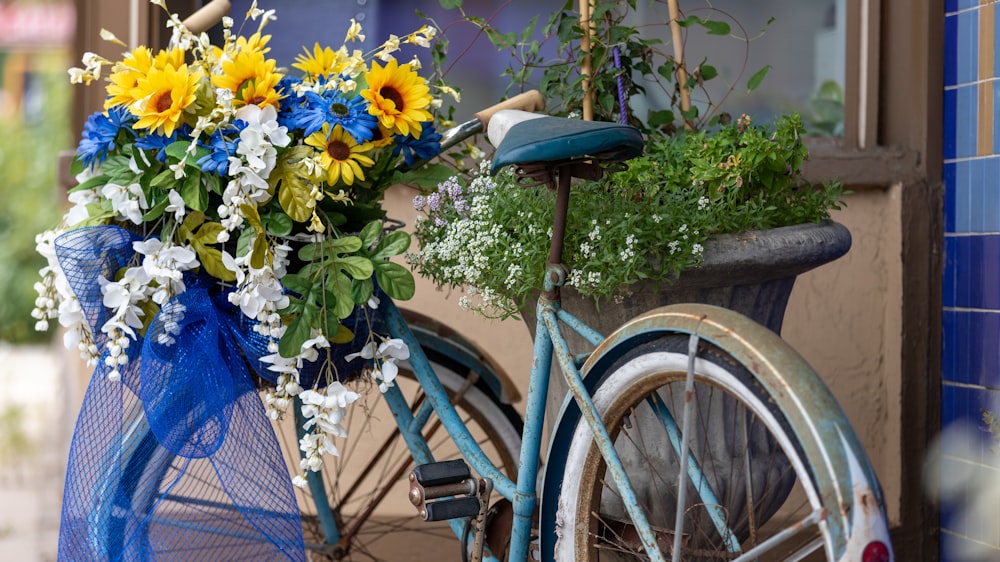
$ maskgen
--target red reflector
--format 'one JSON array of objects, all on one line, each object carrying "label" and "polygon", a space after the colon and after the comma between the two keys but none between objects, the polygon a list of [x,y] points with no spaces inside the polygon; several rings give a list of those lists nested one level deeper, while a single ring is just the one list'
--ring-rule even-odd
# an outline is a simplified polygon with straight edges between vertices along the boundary
[{"label": "red reflector", "polygon": [[862,562],[889,562],[891,560],[888,547],[882,542],[875,541],[868,544],[865,548],[863,552]]}]

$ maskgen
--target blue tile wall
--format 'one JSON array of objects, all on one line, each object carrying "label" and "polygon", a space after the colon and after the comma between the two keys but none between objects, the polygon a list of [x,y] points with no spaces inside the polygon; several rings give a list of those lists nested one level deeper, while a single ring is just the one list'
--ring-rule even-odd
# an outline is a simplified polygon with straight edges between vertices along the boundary
[{"label": "blue tile wall", "polygon": [[956,84],[970,83],[978,80],[978,53],[979,47],[978,36],[979,32],[978,23],[978,9],[962,12],[955,16],[957,20],[956,51],[957,58],[956,67]]},{"label": "blue tile wall", "polygon": [[[982,423],[983,409],[1000,414],[1000,125],[995,123],[1000,116],[1000,37],[994,26],[1000,19],[1000,4],[968,0],[946,0],[944,19],[943,165],[945,240],[945,264],[942,281],[942,426],[959,423],[973,427],[973,448],[944,455],[940,468],[944,473],[952,475],[978,471],[1000,482],[1000,455],[990,449],[995,440]],[[1000,516],[961,518],[959,510],[977,497],[973,488],[963,502],[941,504],[942,560],[954,560],[952,546],[975,543],[993,549],[1000,561]],[[991,56],[994,64],[980,67],[980,60],[989,61]],[[980,116],[979,108],[993,109],[989,114]]]},{"label": "blue tile wall", "polygon": [[976,156],[977,152],[976,140],[978,131],[976,126],[978,107],[978,84],[969,84],[957,86],[955,92],[955,127],[954,131],[955,157],[959,158]]},{"label": "blue tile wall", "polygon": [[958,14],[952,14],[945,17],[944,34],[944,47],[945,51],[944,56],[944,78],[946,86],[953,86],[957,84],[957,63],[958,55],[957,50],[958,18]]}]

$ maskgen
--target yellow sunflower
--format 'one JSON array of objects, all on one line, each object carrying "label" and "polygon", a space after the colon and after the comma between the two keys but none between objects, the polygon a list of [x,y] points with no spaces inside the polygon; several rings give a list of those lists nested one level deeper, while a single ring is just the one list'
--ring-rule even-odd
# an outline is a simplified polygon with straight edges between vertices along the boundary
[{"label": "yellow sunflower", "polygon": [[221,66],[222,73],[213,75],[211,80],[215,87],[228,89],[235,94],[235,103],[237,107],[248,104],[255,103],[260,106],[277,104],[280,98],[274,89],[282,76],[275,72],[276,60],[264,57],[269,48],[264,48],[271,36],[261,36],[256,33],[248,39],[242,37],[238,38],[229,57],[224,59]]},{"label": "yellow sunflower", "polygon": [[152,66],[154,68],[162,69],[168,66],[172,66],[176,69],[185,63],[185,51],[178,47],[173,47],[173,48],[159,51],[154,58]]},{"label": "yellow sunflower", "polygon": [[184,110],[195,101],[199,81],[202,76],[200,72],[189,72],[187,65],[181,65],[178,69],[168,64],[164,69],[151,68],[146,76],[139,79],[134,91],[138,101],[130,107],[130,111],[139,118],[132,128],[137,129],[162,130],[163,134],[169,136],[181,124]]},{"label": "yellow sunflower", "polygon": [[429,89],[424,80],[407,64],[399,66],[394,58],[381,68],[376,61],[372,63],[372,67],[365,77],[368,88],[362,91],[360,95],[370,102],[369,113],[378,118],[382,124],[394,132],[404,135],[410,134],[416,138],[420,136],[423,122],[432,120],[432,116],[426,109],[432,101]]},{"label": "yellow sunflower", "polygon": [[306,77],[310,77],[314,79],[321,77],[328,77],[339,74],[345,70],[348,57],[346,49],[342,48],[335,52],[331,47],[323,48],[317,41],[311,54],[307,48],[303,47],[304,53],[297,56],[292,66],[302,71]]},{"label": "yellow sunflower", "polygon": [[144,78],[153,65],[153,58],[151,50],[147,47],[141,46],[126,54],[121,62],[115,64],[109,78],[109,83],[106,88],[108,97],[105,102],[105,109],[117,106],[129,106],[137,100],[133,92],[140,78]]},{"label": "yellow sunflower", "polygon": [[271,73],[247,80],[236,94],[232,104],[236,107],[253,104],[262,107],[269,105],[277,106],[279,102],[284,96],[279,95],[277,91],[277,87],[282,75],[277,73]]},{"label": "yellow sunflower", "polygon": [[322,128],[305,139],[306,144],[322,150],[321,161],[322,166],[327,170],[328,182],[332,187],[342,180],[345,185],[352,186],[355,180],[361,181],[365,179],[362,167],[370,167],[374,165],[374,161],[364,153],[372,149],[371,143],[358,144],[338,123],[331,132],[328,122]]},{"label": "yellow sunflower", "polygon": [[377,126],[372,139],[368,142],[375,148],[381,148],[390,145],[394,140],[394,132],[383,124],[381,120],[377,122]]}]

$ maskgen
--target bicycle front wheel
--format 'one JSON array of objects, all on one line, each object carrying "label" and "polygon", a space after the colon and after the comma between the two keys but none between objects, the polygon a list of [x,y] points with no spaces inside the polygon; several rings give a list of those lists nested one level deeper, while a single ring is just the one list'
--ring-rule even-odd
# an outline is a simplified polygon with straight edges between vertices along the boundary
[{"label": "bicycle front wheel", "polygon": [[[702,339],[693,357],[688,356],[688,337],[674,333],[638,344],[597,375],[593,399],[626,470],[637,501],[649,519],[655,540],[666,559],[690,561],[743,560],[844,560],[844,546],[831,530],[830,517],[853,508],[854,497],[842,498],[844,505],[837,505],[837,491],[820,484],[804,450],[826,447],[811,441],[805,448],[800,433],[795,431],[781,407],[782,401],[767,391],[737,357]],[[647,555],[625,509],[621,490],[616,486],[585,422],[579,420],[563,453],[556,452],[556,464],[575,474],[560,484],[553,533],[558,536],[551,553],[555,560],[648,560]],[[814,412],[819,425],[825,416],[845,427],[839,408],[836,412]],[[693,359],[693,393],[686,392],[687,365]],[[548,488],[556,482],[547,476],[544,502],[557,495]],[[685,419],[685,403],[693,408]]]},{"label": "bicycle front wheel", "polygon": [[[428,552],[445,552],[458,556],[460,544],[446,522],[428,523],[421,520],[407,500],[407,475],[414,465],[409,452],[378,389],[365,382],[357,382],[353,389],[363,394],[363,402],[353,404],[344,423],[349,435],[338,457],[328,456],[319,477],[321,485],[297,491],[308,558],[312,561],[341,560],[384,560],[388,561],[425,560]],[[516,477],[522,421],[511,405],[500,403],[484,385],[468,378],[468,370],[439,353],[425,350],[437,376],[447,390],[458,412],[489,458],[509,476]],[[423,434],[435,459],[442,460],[462,457],[435,415],[425,425]],[[292,417],[276,423],[275,429],[292,472],[298,472],[298,442]],[[424,395],[412,373],[404,368],[394,381],[414,410],[423,403]],[[328,527],[335,524],[335,533]]]}]

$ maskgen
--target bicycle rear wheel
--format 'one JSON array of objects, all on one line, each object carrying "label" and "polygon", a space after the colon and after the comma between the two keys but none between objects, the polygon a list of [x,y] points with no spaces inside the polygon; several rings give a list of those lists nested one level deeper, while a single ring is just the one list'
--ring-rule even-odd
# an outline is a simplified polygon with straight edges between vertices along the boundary
[{"label": "bicycle rear wheel", "polygon": [[[817,397],[817,405],[791,413],[788,396],[800,397],[796,376],[788,376],[785,396],[776,395],[748,370],[761,368],[745,356],[702,339],[695,352],[691,424],[683,425],[688,361],[688,336],[664,329],[658,334],[645,333],[633,347],[586,375],[594,402],[614,442],[638,501],[648,518],[660,550],[668,561],[678,543],[677,560],[861,560],[864,549],[885,555],[864,560],[891,560],[880,489],[840,409]],[[542,523],[543,552],[549,560],[648,560],[604,460],[578,410],[569,406],[556,432],[563,446],[554,446],[545,482]],[[771,333],[770,348],[772,360],[789,348]],[[817,437],[815,428],[835,428],[836,443]],[[727,345],[738,347],[746,334],[727,330]],[[684,441],[688,444],[686,467],[681,464]],[[562,480],[555,472],[574,475]]]},{"label": "bicycle rear wheel", "polygon": [[[364,398],[353,405],[344,423],[349,435],[338,457],[328,457],[320,475],[322,497],[317,497],[310,487],[297,491],[308,560],[425,560],[428,552],[446,551],[457,555],[461,546],[446,522],[428,523],[421,521],[407,499],[408,485],[406,475],[415,465],[377,389],[359,381],[353,385]],[[487,456],[512,477],[516,476],[522,426],[521,418],[510,405],[501,403],[481,384],[467,378],[468,370],[438,353],[425,350],[437,376],[448,391],[462,419],[477,438]],[[433,414],[423,433],[436,460],[444,460],[462,457]],[[292,415],[274,425],[291,472],[298,472],[298,444]],[[413,374],[404,366],[395,382],[414,409],[423,402],[423,394]],[[335,522],[339,539],[329,536],[320,514],[327,510]]]}]

